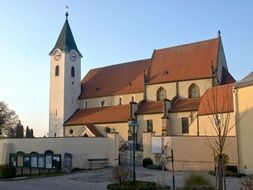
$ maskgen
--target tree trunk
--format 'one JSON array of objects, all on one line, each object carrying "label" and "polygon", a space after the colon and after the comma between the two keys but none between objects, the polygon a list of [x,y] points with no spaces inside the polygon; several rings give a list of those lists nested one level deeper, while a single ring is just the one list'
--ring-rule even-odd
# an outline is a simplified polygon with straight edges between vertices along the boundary
[{"label": "tree trunk", "polygon": [[223,190],[223,165],[222,161],[223,163],[222,155],[219,155],[218,158],[217,171],[218,169],[216,178],[218,178],[218,188],[219,190]]}]

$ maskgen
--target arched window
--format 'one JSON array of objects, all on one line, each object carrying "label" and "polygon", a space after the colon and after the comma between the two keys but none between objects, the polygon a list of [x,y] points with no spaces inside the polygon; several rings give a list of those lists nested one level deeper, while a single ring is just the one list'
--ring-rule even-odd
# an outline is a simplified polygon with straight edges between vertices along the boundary
[{"label": "arched window", "polygon": [[75,77],[75,69],[72,65],[71,70],[71,77]]},{"label": "arched window", "polygon": [[55,68],[55,76],[59,76],[59,67],[58,64]]},{"label": "arched window", "polygon": [[105,99],[102,99],[100,103],[101,103],[101,107],[104,107],[105,103]]},{"label": "arched window", "polygon": [[118,104],[121,105],[123,104],[123,98],[121,97],[119,97],[119,101]]},{"label": "arched window", "polygon": [[131,102],[135,102],[135,96],[133,94],[131,97]]},{"label": "arched window", "polygon": [[191,84],[188,90],[189,98],[199,98],[200,96],[199,91],[199,87],[195,84]]},{"label": "arched window", "polygon": [[162,87],[160,87],[157,91],[157,101],[161,101],[167,98],[167,94],[166,90]]}]

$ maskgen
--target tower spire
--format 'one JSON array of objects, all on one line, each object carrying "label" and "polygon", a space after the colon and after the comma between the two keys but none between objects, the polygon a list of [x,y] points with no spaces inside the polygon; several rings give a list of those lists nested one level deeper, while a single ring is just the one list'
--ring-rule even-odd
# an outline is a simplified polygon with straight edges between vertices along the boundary
[{"label": "tower spire", "polygon": [[66,4],[65,8],[65,12],[66,20],[68,20],[69,13],[68,12],[69,8]]}]

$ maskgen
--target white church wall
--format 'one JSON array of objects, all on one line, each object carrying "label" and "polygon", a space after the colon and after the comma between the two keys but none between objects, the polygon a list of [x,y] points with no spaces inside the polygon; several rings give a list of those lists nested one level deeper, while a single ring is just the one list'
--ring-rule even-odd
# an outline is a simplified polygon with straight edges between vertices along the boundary
[{"label": "white church wall", "polygon": [[[80,96],[81,90],[81,60],[82,59],[78,58],[73,62],[70,58],[70,53],[66,52],[65,55],[65,68],[64,72],[65,72],[64,91],[64,123],[79,107],[78,97]],[[71,67],[74,67],[75,71],[75,75],[73,78],[71,75]]]},{"label": "white church wall", "polygon": [[[104,98],[105,101],[104,106],[110,106],[119,105],[119,99],[122,98],[122,104],[128,104],[131,102],[132,98],[133,95],[135,102],[139,103],[142,99],[143,101],[143,93],[136,93],[134,94],[127,94],[121,95],[109,96],[93,98],[83,99],[79,100],[80,102],[81,108],[86,108],[86,104],[87,106],[87,108],[101,107],[101,102]],[[87,101],[87,105],[86,103]]]},{"label": "white church wall", "polygon": [[64,153],[71,153],[73,157],[73,168],[75,167],[84,168],[88,168],[89,166],[87,162],[87,158],[109,158],[109,165],[117,165],[118,153],[118,146],[119,141],[117,132],[109,135],[108,134],[109,138],[87,138],[83,137],[79,138],[39,138],[7,139],[0,139],[1,156],[0,157],[0,164],[9,164],[9,153],[15,153],[19,151],[24,151],[22,152],[29,153],[35,151],[39,153],[43,153],[47,150],[52,150],[56,154],[61,154],[62,162],[62,167],[64,162]]},{"label": "white church wall", "polygon": [[[177,86],[176,82],[172,82],[168,83],[165,83],[149,85],[146,85],[146,92],[147,100],[150,101],[156,101],[157,99],[157,92],[160,87],[163,87],[167,92],[167,99],[171,100],[175,95],[176,97],[177,90]],[[200,96],[202,96],[207,89],[211,87],[212,87],[212,79],[195,79],[197,80],[179,81],[178,84],[178,93],[179,97],[188,98],[188,90],[191,84],[197,84],[200,90]]]},{"label": "white church wall", "polygon": [[212,87],[212,79],[199,79],[201,80],[196,80],[182,81],[178,82],[179,94],[180,97],[188,98],[189,97],[189,93],[188,90],[191,85],[192,84],[196,84],[199,88],[200,97],[204,94],[207,89]]},{"label": "white church wall", "polygon": [[[62,129],[64,114],[64,106],[63,108],[64,100],[64,95],[63,97],[64,91],[64,74],[65,66],[64,62],[65,58],[65,54],[62,54],[62,58],[60,60],[56,61],[54,60],[53,56],[51,56],[50,77],[50,98],[49,119],[49,136],[53,137],[55,132],[56,133],[58,137],[59,135],[63,135],[63,127]],[[55,70],[56,66],[59,66],[59,76],[55,76]]]},{"label": "white church wall", "polygon": [[147,101],[156,101],[157,99],[157,91],[160,87],[164,87],[162,88],[166,89],[167,93],[167,99],[171,100],[176,94],[176,83],[174,82],[170,82],[172,83],[165,83],[149,85],[146,85],[146,95]]}]

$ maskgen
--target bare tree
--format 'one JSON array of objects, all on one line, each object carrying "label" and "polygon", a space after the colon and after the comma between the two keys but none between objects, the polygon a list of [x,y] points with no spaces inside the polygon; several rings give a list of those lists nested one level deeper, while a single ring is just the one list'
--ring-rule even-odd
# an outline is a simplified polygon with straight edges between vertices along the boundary
[{"label": "bare tree", "polygon": [[216,136],[215,141],[211,141],[209,137],[210,136],[210,132],[205,131],[207,138],[207,143],[210,148],[214,151],[217,156],[216,181],[219,184],[216,184],[218,190],[223,190],[225,183],[223,183],[225,180],[224,175],[225,171],[224,164],[224,149],[226,145],[227,141],[227,137],[230,136],[231,131],[234,129],[236,124],[239,120],[232,120],[233,104],[233,92],[232,94],[233,84],[228,85],[220,86],[209,89],[207,91],[203,96],[201,102],[202,106],[201,110],[205,112],[208,117],[211,124],[213,130],[211,130],[211,136]]},{"label": "bare tree", "polygon": [[9,109],[7,104],[5,104],[2,100],[0,103],[0,136],[11,137],[15,137],[15,128],[18,122],[18,117],[15,113],[15,111]]}]

